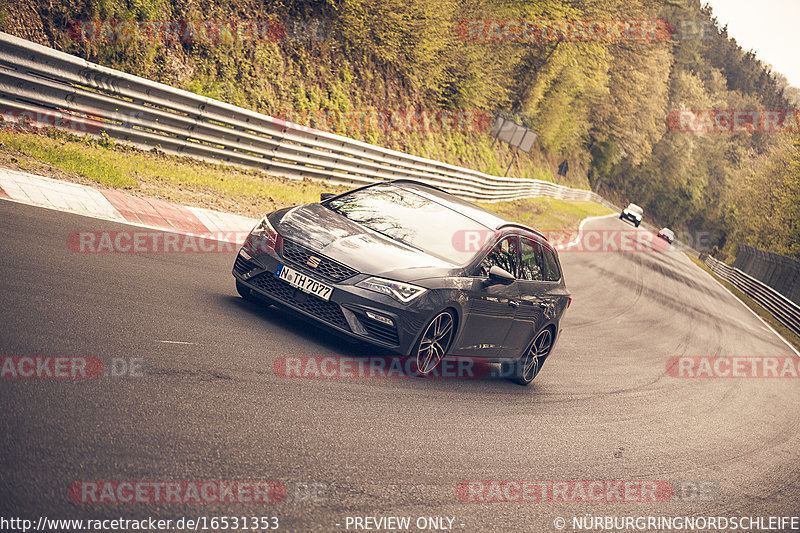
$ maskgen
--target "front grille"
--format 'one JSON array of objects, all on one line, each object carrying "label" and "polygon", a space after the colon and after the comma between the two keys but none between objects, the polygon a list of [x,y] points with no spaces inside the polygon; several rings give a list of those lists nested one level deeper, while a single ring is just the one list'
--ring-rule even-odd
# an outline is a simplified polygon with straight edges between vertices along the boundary
[{"label": "front grille", "polygon": [[237,255],[233,268],[234,271],[241,276],[243,276],[248,272],[258,266],[244,259],[241,255]]},{"label": "front grille", "polygon": [[286,282],[279,279],[269,272],[265,272],[252,278],[249,282],[275,299],[294,306],[308,313],[322,321],[349,331],[349,326],[339,305],[332,302],[323,300],[315,296],[306,294],[290,285]]},{"label": "front grille", "polygon": [[359,315],[359,320],[370,335],[386,343],[393,345],[399,345],[399,340],[397,330],[395,326],[390,326],[374,320],[364,315]]},{"label": "front grille", "polygon": [[[306,271],[314,273],[330,281],[339,282],[345,280],[358,274],[358,271],[302,246],[284,238],[281,255],[284,259],[300,267]],[[312,256],[319,259],[319,264],[316,268],[309,266],[308,261]]]}]

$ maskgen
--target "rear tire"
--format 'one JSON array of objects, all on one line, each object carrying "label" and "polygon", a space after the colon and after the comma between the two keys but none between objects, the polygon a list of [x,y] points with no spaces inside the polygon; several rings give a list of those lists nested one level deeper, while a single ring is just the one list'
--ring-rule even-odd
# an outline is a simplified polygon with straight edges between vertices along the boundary
[{"label": "rear tire", "polygon": [[515,362],[510,364],[512,367],[510,380],[520,385],[527,386],[535,379],[552,349],[554,340],[552,329],[548,327],[538,333],[530,344],[521,358]]}]

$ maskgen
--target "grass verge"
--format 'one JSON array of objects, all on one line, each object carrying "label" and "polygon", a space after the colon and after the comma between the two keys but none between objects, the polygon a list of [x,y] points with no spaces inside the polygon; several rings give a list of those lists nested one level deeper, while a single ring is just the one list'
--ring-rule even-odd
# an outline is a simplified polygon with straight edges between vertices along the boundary
[{"label": "grass verge", "polygon": [[318,201],[321,192],[336,192],[345,189],[309,180],[292,180],[271,176],[263,172],[239,169],[235,167],[211,164],[186,157],[177,157],[151,151],[143,151],[113,143],[81,138],[55,131],[40,134],[0,131],[0,165],[10,168],[67,181],[77,182],[99,188],[116,188],[137,196],[157,198],[172,202],[256,217],[285,206]]},{"label": "grass verge", "polygon": [[704,263],[698,259],[685,254],[701,268],[707,272],[763,319],[785,339],[800,351],[800,337],[787,327],[766,309],[731,283],[723,279],[716,274]]},{"label": "grass verge", "polygon": [[480,205],[501,215],[544,232],[557,231],[568,229],[577,229],[581,221],[586,217],[610,214],[615,212],[595,202],[585,201],[571,201],[548,198],[533,198],[528,199],[494,203],[486,203]]},{"label": "grass verge", "polygon": [[[341,192],[343,188],[309,180],[292,180],[273,176],[264,172],[208,163],[185,157],[176,157],[153,151],[144,151],[108,141],[84,138],[53,130],[37,133],[0,131],[0,166],[100,188],[120,189],[137,196],[157,198],[180,204],[207,208],[256,218],[281,207],[317,201],[321,192]],[[576,229],[582,219],[588,216],[612,213],[609,209],[592,202],[567,201],[544,198],[484,204],[487,208],[511,219],[545,231]]]}]

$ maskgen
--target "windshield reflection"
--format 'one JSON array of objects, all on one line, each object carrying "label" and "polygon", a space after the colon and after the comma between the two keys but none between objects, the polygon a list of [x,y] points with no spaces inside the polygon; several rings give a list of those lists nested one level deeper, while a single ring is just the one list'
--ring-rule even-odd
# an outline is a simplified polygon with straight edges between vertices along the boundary
[{"label": "windshield reflection", "polygon": [[470,230],[481,231],[487,228],[472,219],[430,199],[396,186],[388,185],[378,185],[354,192],[328,202],[326,206],[333,211],[378,233],[439,258],[455,264],[464,264],[472,258],[474,252],[457,250],[452,244],[452,232],[460,230]]}]

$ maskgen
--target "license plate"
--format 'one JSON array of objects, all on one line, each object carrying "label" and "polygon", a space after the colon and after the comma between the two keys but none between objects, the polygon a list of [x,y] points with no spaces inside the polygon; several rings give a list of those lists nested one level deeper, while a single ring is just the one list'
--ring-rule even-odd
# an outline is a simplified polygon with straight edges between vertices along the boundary
[{"label": "license plate", "polygon": [[280,263],[274,275],[285,281],[291,285],[303,291],[328,301],[334,288],[313,279]]}]

